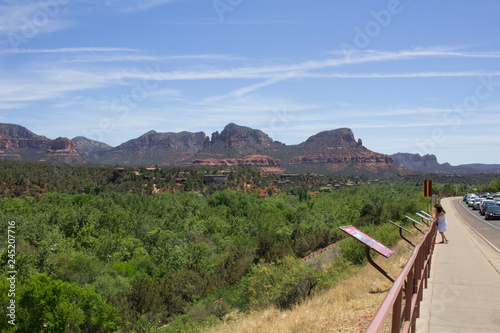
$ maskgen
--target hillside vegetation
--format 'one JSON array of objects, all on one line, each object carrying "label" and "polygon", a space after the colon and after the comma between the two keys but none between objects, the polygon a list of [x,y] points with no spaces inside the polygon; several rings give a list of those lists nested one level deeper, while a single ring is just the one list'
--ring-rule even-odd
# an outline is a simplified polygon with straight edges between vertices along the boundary
[{"label": "hillside vegetation", "polygon": [[[355,266],[363,263],[363,247],[351,240],[343,241],[345,235],[338,230],[338,226],[354,224],[390,247],[398,237],[396,229],[386,223],[387,219],[402,220],[404,215],[424,208],[425,203],[418,183],[344,188],[328,193],[313,195],[303,188],[298,189],[296,195],[283,193],[265,197],[251,190],[227,190],[199,193],[188,191],[150,195],[111,191],[121,185],[111,182],[97,191],[98,180],[108,177],[106,169],[91,167],[95,186],[85,188],[88,194],[74,194],[46,192],[38,196],[3,197],[0,201],[0,219],[4,225],[10,220],[16,222],[17,320],[14,332],[39,332],[45,327],[58,332],[62,327],[69,327],[71,331],[95,332],[100,331],[149,332],[165,325],[164,331],[202,331],[234,311],[247,312],[272,306],[282,309],[288,309],[334,284]],[[342,241],[342,251],[339,259],[320,269],[304,264],[300,258],[337,241]],[[2,266],[1,303],[6,305],[8,284],[6,279],[8,255],[6,247],[2,244],[0,256]],[[89,181],[88,174],[60,178],[59,186],[70,187],[72,193]],[[0,326],[4,332],[11,328],[3,316]],[[3,228],[3,237],[7,238],[7,228]]]}]

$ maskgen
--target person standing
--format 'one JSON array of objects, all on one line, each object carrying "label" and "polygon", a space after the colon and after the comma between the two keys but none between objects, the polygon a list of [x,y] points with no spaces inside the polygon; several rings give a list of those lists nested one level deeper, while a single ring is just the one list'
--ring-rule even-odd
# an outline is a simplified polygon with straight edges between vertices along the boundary
[{"label": "person standing", "polygon": [[447,244],[449,242],[444,233],[445,232],[447,231],[446,213],[441,205],[437,205],[435,206],[436,210],[436,215],[433,221],[437,221],[438,225],[438,230],[441,236],[441,243]]}]

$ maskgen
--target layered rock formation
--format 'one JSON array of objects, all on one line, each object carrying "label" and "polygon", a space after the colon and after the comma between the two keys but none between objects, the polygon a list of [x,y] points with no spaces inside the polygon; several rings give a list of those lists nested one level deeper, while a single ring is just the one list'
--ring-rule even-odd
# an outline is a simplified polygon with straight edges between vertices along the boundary
[{"label": "layered rock formation", "polygon": [[[390,157],[386,155],[375,153],[363,147],[361,139],[355,140],[353,133],[350,129],[344,128],[321,132],[308,138],[305,142],[297,145],[285,145],[274,141],[262,131],[232,124],[228,124],[221,133],[216,132],[212,134],[211,140],[206,141],[203,148],[196,156],[193,165],[212,165],[216,163],[228,165],[232,163],[225,160],[229,157],[242,159],[249,155],[254,156],[262,156],[279,162],[279,168],[290,172],[345,173],[400,173],[405,172],[404,168],[395,165]],[[248,162],[246,166],[263,167],[261,163],[257,161],[253,164]]]},{"label": "layered rock formation", "polygon": [[252,155],[239,158],[208,159],[197,159],[193,160],[192,164],[193,166],[216,167],[251,167],[261,169],[266,172],[279,173],[286,171],[281,167],[281,161],[277,159],[272,158],[268,156],[258,155]]},{"label": "layered rock formation", "polygon": [[267,172],[290,172],[294,173],[311,172],[323,174],[331,173],[352,174],[397,174],[407,172],[403,167],[394,164],[390,156],[372,152],[363,146],[361,139],[355,139],[352,131],[347,128],[321,132],[310,137],[304,142],[297,145],[286,145],[275,141],[262,131],[230,123],[220,132],[215,132],[209,137],[203,132],[160,133],[155,131],[150,131],[139,137],[128,141],[116,147],[81,137],[77,137],[72,140],[65,138],[50,139],[37,135],[18,125],[0,124],[0,158],[18,159],[40,161],[53,161],[71,163],[93,163],[113,165],[117,164],[126,165],[194,166],[221,167],[252,167]]},{"label": "layered rock formation", "polygon": [[58,138],[54,140],[49,139],[44,136],[40,136],[35,134],[22,126],[11,124],[0,124],[0,158],[7,159],[13,159],[33,161],[44,161],[70,163],[85,163],[86,161],[77,151],[73,142],[66,138]]},{"label": "layered rock formation", "polygon": [[231,123],[226,125],[221,133],[217,132],[212,133],[211,139],[206,141],[202,150],[197,155],[197,159],[210,158],[219,156],[234,157],[257,154],[271,147],[275,143],[268,135],[261,131]]},{"label": "layered rock formation", "polygon": [[404,168],[396,165],[389,156],[382,154],[373,152],[364,147],[361,139],[356,140],[352,131],[346,127],[329,131],[324,131],[312,136],[302,143],[298,145],[289,147],[292,158],[285,162],[298,171],[302,171],[306,169],[310,169],[318,173],[342,173],[349,174],[380,173],[384,174],[388,173],[397,174],[407,172]]},{"label": "layered rock formation", "polygon": [[86,161],[77,151],[74,142],[73,142],[67,138],[60,137],[54,140],[50,140],[46,153],[45,157],[41,158],[39,161],[61,162],[66,163],[85,163]]}]

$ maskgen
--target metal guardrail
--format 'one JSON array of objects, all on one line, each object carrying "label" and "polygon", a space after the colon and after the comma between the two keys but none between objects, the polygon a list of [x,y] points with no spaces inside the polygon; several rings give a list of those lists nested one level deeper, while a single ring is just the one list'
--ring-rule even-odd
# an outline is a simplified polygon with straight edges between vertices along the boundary
[{"label": "metal guardrail", "polygon": [[367,329],[366,332],[381,332],[388,317],[392,309],[392,322],[391,333],[400,332],[415,332],[416,326],[416,320],[420,315],[420,303],[423,298],[423,289],[427,287],[428,279],[430,276],[430,268],[437,232],[437,222],[433,222],[421,241],[417,245],[407,263],[399,275],[394,282],[382,304],[375,315]]}]

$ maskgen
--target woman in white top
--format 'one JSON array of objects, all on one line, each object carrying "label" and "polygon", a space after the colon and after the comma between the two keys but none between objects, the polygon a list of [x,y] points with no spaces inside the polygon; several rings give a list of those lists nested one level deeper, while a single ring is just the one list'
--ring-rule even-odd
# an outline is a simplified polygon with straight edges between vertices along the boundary
[{"label": "woman in white top", "polygon": [[440,234],[442,239],[441,243],[447,244],[448,240],[444,234],[444,233],[447,229],[446,215],[444,210],[441,205],[437,205],[436,208],[437,212],[434,221],[438,220],[437,221],[438,225],[438,230]]}]

